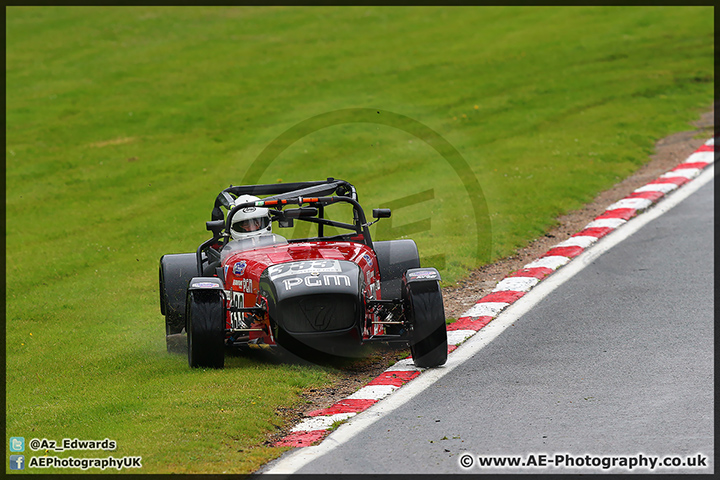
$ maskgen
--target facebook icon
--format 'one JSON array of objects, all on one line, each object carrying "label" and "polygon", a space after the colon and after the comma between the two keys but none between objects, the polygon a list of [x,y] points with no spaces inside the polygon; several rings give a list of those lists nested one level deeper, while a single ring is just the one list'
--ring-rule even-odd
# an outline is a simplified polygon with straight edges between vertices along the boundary
[{"label": "facebook icon", "polygon": [[11,455],[10,458],[10,469],[13,470],[24,470],[25,464],[24,459],[24,455]]}]

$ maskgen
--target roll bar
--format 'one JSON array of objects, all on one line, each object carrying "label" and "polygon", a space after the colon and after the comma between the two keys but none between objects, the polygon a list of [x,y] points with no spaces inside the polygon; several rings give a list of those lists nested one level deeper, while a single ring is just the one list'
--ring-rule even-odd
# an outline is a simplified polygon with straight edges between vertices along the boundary
[{"label": "roll bar", "polygon": [[271,195],[263,200],[265,201],[301,197],[324,196],[335,194],[339,196],[346,196],[358,201],[355,187],[347,181],[335,179],[331,177],[324,181],[299,182],[289,183],[231,186],[223,190],[216,198],[212,212],[212,220],[218,220],[223,219],[221,205],[230,210],[229,199],[229,193],[236,196],[245,195]]}]

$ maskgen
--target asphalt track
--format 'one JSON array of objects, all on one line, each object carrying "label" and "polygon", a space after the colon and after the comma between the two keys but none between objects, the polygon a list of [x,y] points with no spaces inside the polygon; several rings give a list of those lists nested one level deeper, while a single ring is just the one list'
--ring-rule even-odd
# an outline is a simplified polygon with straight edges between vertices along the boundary
[{"label": "asphalt track", "polygon": [[[714,469],[713,352],[714,316],[714,181],[710,181],[683,201],[589,263],[568,282],[563,283],[517,319],[496,338],[418,393],[412,390],[413,381],[392,397],[415,393],[407,402],[390,398],[401,406],[352,435],[353,424],[362,425],[362,414],[327,438],[325,454],[297,464],[294,473],[651,473],[712,473]],[[587,455],[626,457],[706,457],[707,468],[645,468],[559,467],[479,468],[478,456],[519,456],[524,462],[543,454],[554,460],[556,454],[569,454],[579,465]],[[464,453],[474,458],[470,469],[459,466]],[[333,436],[345,430],[343,441],[333,446]]]}]

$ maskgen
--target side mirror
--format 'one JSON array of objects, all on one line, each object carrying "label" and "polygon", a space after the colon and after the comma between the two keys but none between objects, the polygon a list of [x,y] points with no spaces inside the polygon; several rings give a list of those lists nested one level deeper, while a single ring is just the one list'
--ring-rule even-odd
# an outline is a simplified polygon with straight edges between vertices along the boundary
[{"label": "side mirror", "polygon": [[389,218],[391,217],[391,209],[383,208],[385,209],[373,209],[372,214],[374,219]]},{"label": "side mirror", "polygon": [[225,226],[225,221],[223,220],[217,220],[213,221],[210,221],[206,222],[206,228],[208,231],[212,231],[215,235],[218,235],[222,230]]}]

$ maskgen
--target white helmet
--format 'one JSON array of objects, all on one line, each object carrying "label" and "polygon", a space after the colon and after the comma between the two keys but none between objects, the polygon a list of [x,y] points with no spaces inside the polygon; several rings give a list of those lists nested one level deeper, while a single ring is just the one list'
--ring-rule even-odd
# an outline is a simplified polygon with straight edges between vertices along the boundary
[{"label": "white helmet", "polygon": [[[233,217],[231,227],[231,237],[236,240],[273,232],[269,212],[267,208],[259,207],[248,207],[237,211]],[[258,197],[250,195],[241,195],[235,200],[234,205],[238,205],[244,203],[259,201]]]}]

